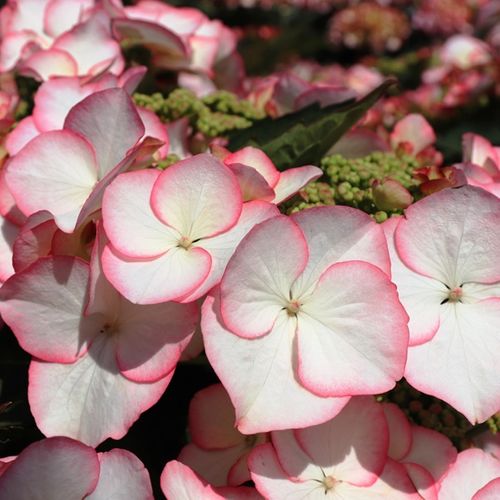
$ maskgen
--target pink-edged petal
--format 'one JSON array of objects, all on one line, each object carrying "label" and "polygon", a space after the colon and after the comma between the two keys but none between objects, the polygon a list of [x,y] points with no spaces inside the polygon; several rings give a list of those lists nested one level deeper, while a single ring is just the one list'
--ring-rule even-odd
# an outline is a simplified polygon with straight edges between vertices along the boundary
[{"label": "pink-edged petal", "polygon": [[[277,216],[255,227],[240,244],[228,265],[221,286],[221,312],[225,323],[230,330],[244,338],[253,338],[263,335],[271,329],[278,315],[288,304],[290,288],[307,263],[308,249],[302,232],[290,218],[283,216]],[[283,250],[286,248],[287,258],[283,258]]]},{"label": "pink-edged petal", "polygon": [[140,163],[145,157],[148,157],[161,146],[161,142],[155,139],[147,137],[129,151],[126,157],[119,163],[98,182],[85,202],[81,210],[75,225],[79,226],[87,221],[92,214],[101,208],[102,200],[105,190],[109,184],[120,174],[131,168],[138,162]]},{"label": "pink-edged petal", "polygon": [[440,322],[441,302],[447,298],[449,291],[444,284],[437,280],[414,272],[401,261],[394,244],[394,233],[398,224],[403,219],[398,217],[392,217],[382,224],[387,240],[391,262],[391,270],[392,278],[397,287],[399,298],[409,316],[409,345],[417,345],[429,341],[435,334],[439,327]]},{"label": "pink-edged petal", "polygon": [[122,499],[153,500],[153,493],[149,474],[144,465],[136,456],[127,450],[119,449],[114,449],[110,451],[98,454],[100,465],[99,481],[95,489],[89,496],[85,497],[88,500],[117,500]]},{"label": "pink-edged petal", "polygon": [[278,183],[275,185],[274,190],[276,194],[273,202],[278,204],[288,199],[309,183],[317,179],[323,175],[322,170],[314,166],[304,166],[287,170],[281,174]]},{"label": "pink-edged petal", "polygon": [[[247,446],[246,450],[239,458],[236,462],[231,468],[228,475],[228,484],[231,485],[237,486],[247,482],[251,480],[250,472],[248,466],[248,458],[251,452],[253,447],[251,449]],[[256,445],[261,444],[268,439],[262,438],[256,441]]]},{"label": "pink-edged petal", "polygon": [[181,161],[171,166],[160,175],[154,186],[151,197],[151,203],[153,210],[159,219],[177,230],[192,241],[217,235],[230,229],[237,221],[242,211],[242,201],[241,192],[236,179],[230,170],[209,154],[201,154]]},{"label": "pink-edged petal", "polygon": [[345,405],[349,398],[323,398],[316,396],[305,389],[297,382],[294,366],[294,343],[295,321],[285,313],[279,315],[271,332],[263,337],[249,341],[233,334],[225,328],[220,315],[220,304],[219,297],[208,296],[202,308],[202,329],[206,354],[230,397],[235,408],[238,430],[246,434],[313,425],[323,422],[336,415]]},{"label": "pink-edged petal", "polygon": [[88,287],[88,299],[84,315],[89,316],[95,314],[100,314],[108,320],[111,318],[115,319],[120,315],[121,309],[122,298],[118,292],[114,289],[106,278],[102,269],[101,257],[105,246],[108,242],[101,221],[95,225],[95,239],[91,249],[90,260],[90,275]]},{"label": "pink-edged petal", "polygon": [[498,163],[499,156],[496,150],[488,140],[479,135],[471,133],[464,134],[462,139],[463,155],[463,163],[471,163],[480,167],[484,167],[487,172],[493,175],[498,174],[498,169],[500,166],[494,169],[494,165]]},{"label": "pink-edged petal", "polygon": [[407,316],[397,297],[396,287],[380,269],[366,262],[352,261],[332,265],[321,277],[316,288],[300,307],[298,314],[298,372],[301,383],[308,389],[321,396],[346,396],[384,392],[391,389],[402,376],[404,371],[408,341]]},{"label": "pink-edged petal", "polygon": [[72,364],[67,365],[34,361],[30,364],[28,395],[31,410],[39,429],[47,436],[62,435],[74,438],[95,447],[107,438],[119,439],[125,435],[130,427],[142,413],[158,401],[168,385],[174,372],[154,383],[137,383],[129,381],[120,374],[115,359],[115,349],[113,340],[103,335],[95,339],[87,354]]},{"label": "pink-edged petal", "polygon": [[410,114],[406,116],[396,124],[390,138],[391,144],[395,149],[399,144],[408,143],[412,145],[412,153],[416,155],[435,142],[436,136],[432,127],[422,115],[418,114]]},{"label": "pink-edged petal", "polygon": [[171,248],[177,246],[179,235],[157,218],[152,210],[149,202],[153,185],[160,175],[160,171],[155,169],[147,169],[121,174],[107,188],[103,197],[102,210],[105,230],[114,248],[125,255],[132,257],[154,257],[162,254]]},{"label": "pink-edged petal", "polygon": [[379,135],[372,131],[367,129],[359,128],[360,129],[355,129],[342,136],[329,151],[328,154],[340,154],[346,158],[360,158],[366,156],[375,151],[382,151],[386,152],[390,150],[388,145]]},{"label": "pink-edged petal", "polygon": [[26,221],[26,216],[19,210],[13,197],[6,183],[5,176],[5,169],[0,169],[0,215],[1,215],[14,224],[18,226],[22,226]]},{"label": "pink-edged petal", "polygon": [[261,200],[270,201],[274,199],[275,193],[261,174],[256,171],[253,167],[239,164],[230,164],[228,166],[237,179],[242,193],[243,201],[247,202],[251,200]]},{"label": "pink-edged petal", "polygon": [[147,67],[143,66],[133,66],[124,71],[120,76],[118,82],[118,86],[122,88],[131,96],[134,92],[147,72]]},{"label": "pink-edged petal", "polygon": [[[500,320],[500,298],[494,298],[471,304],[453,303],[442,304],[441,324],[437,333],[429,342],[409,348],[405,376],[410,384],[425,393],[433,395],[447,402],[463,414],[472,422],[483,422],[500,408],[500,367],[496,354],[500,349],[500,339],[497,333]],[[426,370],[421,369],[425,364]]]},{"label": "pink-edged petal", "polygon": [[169,139],[170,153],[172,154],[176,154],[179,158],[184,159],[191,156],[191,155],[187,141],[188,137],[189,121],[190,120],[186,117],[167,123],[166,126]]},{"label": "pink-edged petal", "polygon": [[[326,475],[330,475],[337,480],[345,481],[358,486],[368,486],[374,483],[382,471],[386,462],[389,439],[389,435],[382,407],[372,397],[357,397],[351,399],[342,411],[333,419],[317,426],[296,430],[295,435],[302,448],[311,458],[312,462],[321,467]],[[281,462],[286,470],[287,457],[283,456],[278,452]]]},{"label": "pink-edged petal", "polygon": [[38,136],[27,145],[8,163],[6,173],[6,181],[19,207],[27,216],[41,210],[47,210],[52,213],[59,228],[66,232],[70,232],[74,230],[79,213],[97,181],[97,167],[94,152],[91,145],[84,139],[69,131],[52,131]]},{"label": "pink-edged petal", "polygon": [[72,108],[65,119],[64,128],[71,130],[85,137],[93,146],[96,153],[96,157],[99,170],[99,179],[104,178],[117,164],[121,162],[128,152],[139,140],[144,134],[145,129],[132,101],[128,94],[122,89],[115,88],[99,91],[87,97]]},{"label": "pink-edged petal", "polygon": [[144,45],[153,49],[159,52],[170,59],[175,66],[180,62],[186,62],[188,57],[188,46],[183,42],[182,38],[172,31],[157,24],[137,19],[130,19],[120,18],[113,20],[112,24],[113,32],[118,39],[127,41],[127,43]]},{"label": "pink-edged petal", "polygon": [[[103,11],[96,11],[84,22],[78,24],[70,30],[58,37],[53,44],[53,48],[61,49],[71,54],[78,64],[78,76],[84,76],[90,73],[93,74],[98,73],[96,67],[103,63],[110,66],[109,70],[113,73],[118,75],[123,71],[125,64],[118,42],[111,37],[109,23],[109,19]],[[94,49],[99,46],[99,50]]]},{"label": "pink-edged petal", "polygon": [[100,470],[97,454],[93,449],[77,441],[63,437],[54,437],[36,442],[27,447],[8,468],[0,478],[0,499],[6,500],[48,499],[55,500],[63,500],[85,498],[93,491],[98,481]]},{"label": "pink-edged petal", "polygon": [[229,155],[224,160],[225,165],[240,164],[252,167],[263,176],[271,188],[274,188],[280,179],[280,173],[271,160],[264,152],[256,148],[249,146]]},{"label": "pink-edged petal", "polygon": [[14,243],[19,233],[19,227],[0,215],[0,284],[2,283],[15,273],[12,260]]},{"label": "pink-edged petal", "polygon": [[69,257],[47,257],[39,260],[25,271],[18,273],[5,283],[1,289],[0,311],[3,318],[12,329],[22,347],[32,355],[44,360],[62,363],[73,362],[85,352],[87,345],[98,331],[94,318],[83,318],[89,272],[87,264],[80,260]]},{"label": "pink-edged petal", "polygon": [[203,481],[188,467],[177,461],[169,461],[163,470],[160,478],[161,488],[166,497],[173,500],[224,500],[224,496],[220,495],[208,484]]},{"label": "pink-edged petal", "polygon": [[[271,440],[279,462],[285,473],[294,481],[298,481],[313,480],[323,476],[321,464],[317,464],[310,455],[306,452],[297,439],[296,431],[290,430],[283,430],[281,431],[273,431],[271,434]],[[328,446],[325,441],[325,446]]]},{"label": "pink-edged petal", "polygon": [[241,444],[244,440],[244,436],[234,427],[235,421],[235,413],[230,399],[224,387],[220,384],[214,384],[196,393],[190,403],[189,412],[189,429],[192,441],[198,446],[207,450],[214,449],[228,448]]},{"label": "pink-edged petal", "polygon": [[358,210],[348,207],[335,206],[314,208],[294,214],[292,218],[302,230],[306,239],[309,250],[309,260],[304,271],[294,284],[293,289],[294,296],[301,296],[307,292],[311,292],[321,274],[333,263],[351,260],[360,260],[368,262],[380,268],[390,276],[390,264],[386,241],[381,227],[373,221],[370,216]]},{"label": "pink-edged petal", "polygon": [[495,479],[494,479],[489,482],[474,494],[471,500],[497,500],[500,496],[500,477]]},{"label": "pink-edged petal", "polygon": [[229,260],[242,239],[254,226],[268,219],[280,214],[276,206],[266,202],[255,200],[255,201],[244,203],[241,215],[236,225],[228,231],[214,237],[205,239],[200,242],[201,247],[210,254],[212,261],[212,265],[209,276],[196,290],[182,299],[183,302],[191,301],[203,296],[211,289],[220,282]]},{"label": "pink-edged petal", "polygon": [[77,63],[69,53],[59,49],[51,48],[52,49],[37,51],[20,66],[19,71],[26,76],[31,76],[39,80],[45,81],[55,76],[75,76],[78,72]]},{"label": "pink-edged petal", "polygon": [[468,449],[458,454],[456,462],[443,479],[440,484],[439,495],[439,500],[456,500],[462,498],[472,498],[476,492],[477,492],[491,481],[500,477],[500,461],[492,457],[481,450],[477,449]]},{"label": "pink-edged petal", "polygon": [[[206,481],[214,486],[225,486],[229,484],[229,473],[231,469],[242,455],[246,453],[247,451],[243,443],[228,448],[213,450],[206,450],[198,447],[191,443],[184,447],[178,456],[178,460],[189,467],[198,474]],[[250,479],[248,473],[248,480]]]},{"label": "pink-edged petal", "polygon": [[251,454],[249,458],[249,466],[252,478],[258,491],[268,500],[281,500],[286,498],[288,500],[319,500],[325,498],[325,489],[321,482],[308,480],[304,481],[292,481],[288,476],[281,466],[275,451],[271,444],[265,444],[256,448]]},{"label": "pink-edged petal", "polygon": [[395,233],[395,242],[397,251],[404,264],[420,274],[440,280],[451,288],[459,286],[463,283],[474,281],[489,283],[500,281],[500,260],[492,257],[500,246],[500,233],[497,229],[500,216],[500,200],[481,189],[470,186],[465,186],[455,189],[446,189],[427,197],[412,205],[406,210],[405,217],[399,224]]},{"label": "pink-edged petal", "polygon": [[44,31],[49,35],[54,38],[69,30],[80,21],[85,12],[94,6],[93,0],[50,0],[45,11],[44,20]]},{"label": "pink-edged petal", "polygon": [[152,304],[174,300],[181,299],[201,285],[208,275],[211,268],[211,257],[206,251],[200,248],[185,249],[176,247],[157,257],[143,259],[128,257],[115,250],[111,246],[107,246],[103,254],[103,268],[107,278],[119,292],[131,302],[142,304]]},{"label": "pink-edged petal", "polygon": [[40,134],[40,130],[36,126],[33,116],[28,116],[17,123],[15,127],[7,136],[5,142],[5,146],[10,156],[14,156],[16,154],[32,139]]},{"label": "pink-edged petal", "polygon": [[35,106],[33,110],[33,119],[36,126],[40,131],[46,131],[62,129],[64,125],[64,121],[71,108],[88,96],[92,91],[92,87],[83,85],[77,77],[71,78],[60,78],[52,79],[42,84],[35,95]]},{"label": "pink-edged petal", "polygon": [[388,458],[382,473],[374,484],[368,487],[361,487],[353,486],[346,482],[339,484],[336,491],[341,499],[358,500],[383,500],[387,499],[394,500],[423,500],[417,492],[412,482],[408,476],[407,472],[404,466]]},{"label": "pink-edged petal", "polygon": [[153,382],[165,376],[175,368],[182,352],[189,342],[195,330],[196,325],[199,319],[199,311],[196,303],[186,304],[167,303],[152,305],[136,305],[123,300],[121,304],[119,334],[117,338],[117,364],[122,374],[129,379],[138,382]]},{"label": "pink-edged petal", "polygon": [[442,434],[433,430],[418,426],[412,426],[412,446],[409,452],[404,458],[403,462],[417,464],[425,468],[431,475],[436,483],[441,479],[456,460],[457,455],[457,451],[448,438]]},{"label": "pink-edged petal", "polygon": [[382,406],[387,423],[389,434],[389,443],[388,456],[397,461],[402,459],[410,450],[412,443],[412,428],[406,416],[400,408],[395,403],[382,403]]},{"label": "pink-edged petal", "polygon": [[30,216],[26,224],[20,231],[14,243],[13,265],[17,273],[25,269],[42,257],[48,256],[50,254],[54,235],[57,231],[57,227],[53,219],[45,220],[38,224],[33,221],[39,218],[39,213]]},{"label": "pink-edged petal", "polygon": [[422,466],[412,463],[405,463],[403,464],[410,479],[420,496],[425,500],[438,500],[438,484],[429,472]]},{"label": "pink-edged petal", "polygon": [[159,158],[164,158],[168,154],[169,148],[169,138],[166,127],[161,121],[155,113],[145,108],[137,107],[137,110],[145,128],[145,135],[151,137],[161,140],[164,144],[158,151]]},{"label": "pink-edged petal", "polygon": [[2,43],[0,47],[0,71],[5,72],[12,70],[23,57],[27,57],[33,52],[39,49],[39,41],[38,36],[34,32],[23,30],[23,31],[7,33],[3,36]]},{"label": "pink-edged petal", "polygon": [[339,104],[351,99],[355,99],[358,95],[354,90],[334,85],[326,85],[322,86],[315,86],[300,94],[295,100],[294,109],[297,110],[317,102],[322,107],[332,104]]}]

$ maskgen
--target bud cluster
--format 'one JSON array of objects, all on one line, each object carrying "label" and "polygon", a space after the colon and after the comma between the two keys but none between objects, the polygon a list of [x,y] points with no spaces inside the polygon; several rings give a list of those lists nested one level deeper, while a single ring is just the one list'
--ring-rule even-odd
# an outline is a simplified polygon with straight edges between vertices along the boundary
[{"label": "bud cluster", "polygon": [[191,90],[179,88],[174,90],[165,98],[160,92],[148,95],[138,93],[134,94],[135,103],[152,111],[159,116],[162,121],[169,122],[185,117],[189,118],[191,125],[196,132],[200,132],[204,135],[211,138],[226,135],[232,131],[246,128],[250,126],[256,121],[265,117],[264,112],[255,108],[249,101],[240,99],[229,91],[218,91],[199,99]]},{"label": "bud cluster", "polygon": [[418,181],[414,179],[412,175],[415,169],[420,166],[418,161],[414,156],[400,152],[382,152],[378,151],[361,158],[347,158],[339,154],[335,154],[324,158],[320,164],[325,174],[320,182],[313,182],[300,191],[292,200],[285,205],[285,213],[290,214],[313,206],[332,205],[345,205],[360,209],[371,215],[378,222],[382,222],[392,215],[401,213],[402,209],[383,209],[375,204],[373,193],[373,181],[382,181],[388,178],[398,182],[415,196],[418,192]]}]

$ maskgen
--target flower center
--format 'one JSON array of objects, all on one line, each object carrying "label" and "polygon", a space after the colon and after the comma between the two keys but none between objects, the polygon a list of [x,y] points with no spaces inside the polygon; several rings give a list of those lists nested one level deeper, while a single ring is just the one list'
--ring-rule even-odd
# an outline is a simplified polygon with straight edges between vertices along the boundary
[{"label": "flower center", "polygon": [[323,484],[325,489],[325,493],[333,489],[338,482],[336,479],[331,476],[325,476],[323,480]]},{"label": "flower center", "polygon": [[187,250],[191,248],[192,242],[188,237],[184,236],[183,236],[179,239],[178,243],[178,247],[185,248],[183,249]]},{"label": "flower center", "polygon": [[460,302],[463,295],[463,290],[461,287],[457,287],[449,291],[448,298],[449,302],[454,302],[452,303]]},{"label": "flower center", "polygon": [[113,335],[118,332],[118,328],[115,324],[110,322],[106,322],[101,328],[99,332],[101,334],[109,335],[109,336]]},{"label": "flower center", "polygon": [[296,316],[300,309],[300,305],[302,305],[296,300],[293,300],[289,301],[286,307],[287,312],[289,316]]}]

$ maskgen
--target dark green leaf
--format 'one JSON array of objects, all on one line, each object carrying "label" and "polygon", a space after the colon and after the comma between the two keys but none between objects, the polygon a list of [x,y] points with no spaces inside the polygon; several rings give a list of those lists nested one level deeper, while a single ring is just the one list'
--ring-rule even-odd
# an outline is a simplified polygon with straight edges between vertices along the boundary
[{"label": "dark green leaf", "polygon": [[386,91],[390,87],[396,83],[396,79],[387,79],[384,83],[360,100],[338,104],[334,104],[321,108],[318,102],[296,112],[288,114],[277,119],[265,119],[244,130],[236,132],[231,136],[228,147],[232,152],[247,146],[252,146],[262,149],[272,160],[280,171],[306,164],[319,164],[320,160],[327,152],[378,100]]}]

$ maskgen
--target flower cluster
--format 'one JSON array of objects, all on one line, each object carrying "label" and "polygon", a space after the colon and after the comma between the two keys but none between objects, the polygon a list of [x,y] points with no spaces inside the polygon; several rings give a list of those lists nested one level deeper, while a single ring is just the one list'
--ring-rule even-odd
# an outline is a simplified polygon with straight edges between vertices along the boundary
[{"label": "flower cluster", "polygon": [[[244,30],[233,30],[194,7],[174,7],[158,0],[122,4],[121,0],[11,0],[0,12],[0,228],[0,316],[29,357],[27,400],[42,439],[0,460],[0,499],[153,499],[154,487],[172,500],[242,498],[279,500],[286,498],[488,499],[500,497],[500,440],[487,429],[498,430],[500,406],[500,151],[489,139],[471,131],[463,135],[461,159],[442,152],[427,107],[410,107],[410,94],[443,88],[438,108],[457,108],[479,89],[490,89],[498,73],[493,46],[466,34],[456,34],[428,52],[421,87],[382,100],[368,111],[384,88],[381,70],[360,63],[347,68],[303,62],[264,77],[246,78],[235,43]],[[140,416],[158,402],[173,383],[180,362],[203,364],[212,377],[199,383],[188,407],[188,437],[176,460],[161,463],[157,486],[137,456],[106,441],[123,439]],[[411,32],[400,2],[300,2],[341,9],[330,23],[336,38],[354,47],[344,33],[353,31],[377,52],[399,49]],[[434,31],[428,2],[419,2],[420,29]],[[472,21],[473,7],[467,4],[444,34]],[[31,92],[16,88],[19,76],[37,81]],[[142,66],[129,56],[137,46],[149,53]],[[172,72],[179,87],[166,89],[163,79]],[[385,32],[376,28],[390,14]],[[286,152],[292,165],[285,165],[280,154]],[[338,135],[323,147],[333,128]],[[434,15],[449,5],[441,1]]]}]

